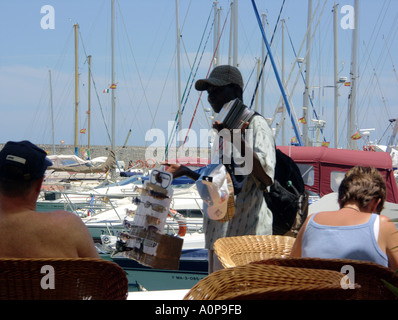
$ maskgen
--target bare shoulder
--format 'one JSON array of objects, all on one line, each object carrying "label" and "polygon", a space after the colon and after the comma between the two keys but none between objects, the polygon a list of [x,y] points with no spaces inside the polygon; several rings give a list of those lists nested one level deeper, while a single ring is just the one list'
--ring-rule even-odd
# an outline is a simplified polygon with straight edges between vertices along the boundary
[{"label": "bare shoulder", "polygon": [[62,210],[55,210],[57,211],[45,212],[38,212],[36,213],[40,215],[44,218],[51,219],[67,219],[74,220],[75,218],[79,218],[77,215],[71,212]]},{"label": "bare shoulder", "polygon": [[397,230],[393,221],[389,217],[384,215],[380,215],[380,223],[386,228],[394,230]]},{"label": "bare shoulder", "polygon": [[88,229],[80,217],[68,211],[59,210],[48,213],[52,216],[51,221],[56,228],[53,228],[59,231],[58,236],[62,236],[65,241],[67,241],[76,248],[79,257],[89,257],[98,258],[99,256],[95,248],[93,240],[91,235]]},{"label": "bare shoulder", "polygon": [[82,220],[75,214],[67,211],[61,210],[46,212],[36,212],[37,217],[42,221],[40,222],[49,226],[56,227],[58,229],[72,229],[78,226],[83,224]]}]

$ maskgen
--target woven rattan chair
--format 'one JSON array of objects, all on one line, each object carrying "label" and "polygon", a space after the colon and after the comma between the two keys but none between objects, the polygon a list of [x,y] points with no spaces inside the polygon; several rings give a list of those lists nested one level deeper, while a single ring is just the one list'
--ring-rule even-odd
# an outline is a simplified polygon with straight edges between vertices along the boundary
[{"label": "woven rattan chair", "polygon": [[321,270],[302,268],[294,268],[271,265],[259,264],[250,264],[241,266],[219,270],[209,275],[197,283],[187,294],[184,298],[186,300],[228,300],[237,299],[241,300],[246,299],[289,299],[293,300],[314,299],[345,299],[351,297],[352,291],[342,289],[341,285],[341,281],[344,276],[342,273],[330,270]]},{"label": "woven rattan chair", "polygon": [[247,236],[241,236],[221,238],[216,241],[214,245],[214,249],[216,254],[224,268],[239,266],[247,264],[254,261],[262,260],[272,258],[281,258],[288,257],[290,254],[292,246],[295,240],[293,237],[272,235],[251,235]]},{"label": "woven rattan chair", "polygon": [[0,300],[105,300],[123,300],[127,298],[128,288],[128,284],[126,273],[115,263],[101,259],[83,258],[54,259],[50,258],[43,259],[39,258],[32,259],[0,258]]},{"label": "woven rattan chair", "polygon": [[292,271],[298,268],[303,268],[317,270],[327,270],[346,273],[342,269],[344,265],[353,267],[353,274],[354,282],[359,286],[353,290],[347,289],[347,291],[353,291],[350,299],[361,300],[396,300],[398,297],[390,291],[382,280],[386,281],[396,287],[398,287],[398,275],[391,269],[387,268],[375,263],[355,260],[337,259],[303,258],[293,258],[289,257],[284,259],[276,258],[253,262],[252,265],[261,265],[289,267]]}]

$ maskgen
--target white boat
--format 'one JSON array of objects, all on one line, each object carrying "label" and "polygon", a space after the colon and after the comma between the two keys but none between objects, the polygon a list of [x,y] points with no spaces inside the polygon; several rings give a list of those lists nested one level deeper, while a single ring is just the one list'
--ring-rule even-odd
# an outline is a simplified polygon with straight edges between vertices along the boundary
[{"label": "white boat", "polygon": [[53,162],[52,166],[48,167],[45,173],[45,185],[65,180],[65,181],[88,180],[97,182],[106,178],[108,171],[114,169],[118,170],[123,163],[120,163],[118,169],[116,169],[116,162],[114,152],[111,151],[108,157],[99,157],[92,161],[88,160],[84,160],[75,155],[51,155],[47,157]]}]

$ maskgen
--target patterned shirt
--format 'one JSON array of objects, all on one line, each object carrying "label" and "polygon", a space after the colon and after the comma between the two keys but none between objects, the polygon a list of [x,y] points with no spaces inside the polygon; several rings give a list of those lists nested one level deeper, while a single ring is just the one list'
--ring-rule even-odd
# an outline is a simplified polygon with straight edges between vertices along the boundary
[{"label": "patterned shirt", "polygon": [[[227,222],[222,223],[210,219],[205,216],[204,219],[205,244],[205,248],[212,250],[214,243],[218,238],[245,235],[263,235],[272,234],[272,213],[268,208],[263,195],[265,187],[252,173],[245,178],[241,192],[235,196],[235,213],[233,218]],[[249,123],[248,129],[252,129],[253,135],[253,150],[257,155],[266,174],[273,180],[274,176],[275,161],[275,144],[271,129],[264,118],[259,115],[255,115]]]}]

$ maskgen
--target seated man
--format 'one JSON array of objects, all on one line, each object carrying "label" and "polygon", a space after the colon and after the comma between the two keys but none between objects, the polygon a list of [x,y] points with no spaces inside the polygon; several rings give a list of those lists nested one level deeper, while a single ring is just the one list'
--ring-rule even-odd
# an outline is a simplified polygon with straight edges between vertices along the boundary
[{"label": "seated man", "polygon": [[0,233],[2,237],[0,244],[0,257],[31,258],[69,258],[86,257],[99,258],[90,233],[78,215],[66,211],[36,212],[36,204],[44,177],[45,170],[52,163],[46,157],[46,152],[28,141],[20,142],[8,142],[0,152]]}]

